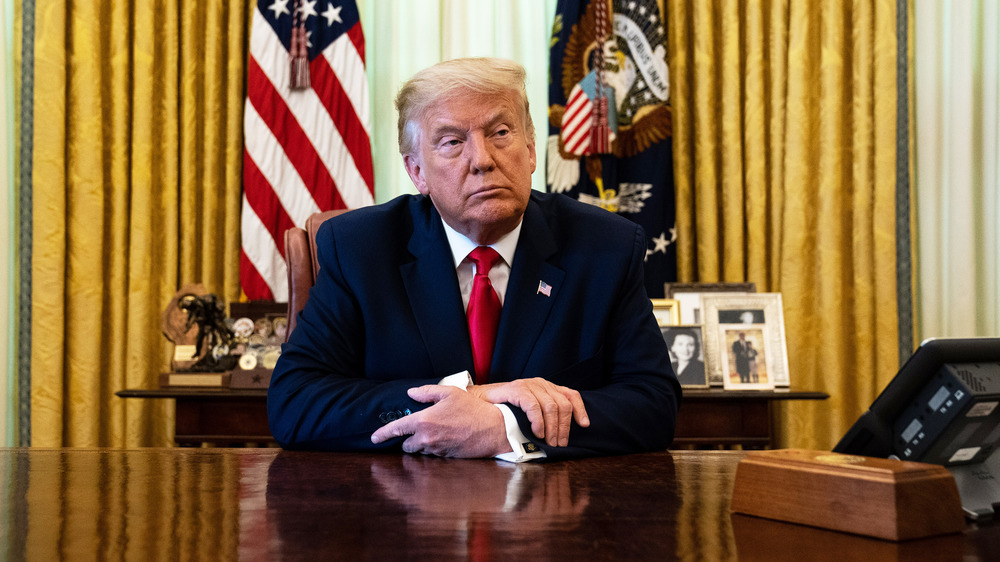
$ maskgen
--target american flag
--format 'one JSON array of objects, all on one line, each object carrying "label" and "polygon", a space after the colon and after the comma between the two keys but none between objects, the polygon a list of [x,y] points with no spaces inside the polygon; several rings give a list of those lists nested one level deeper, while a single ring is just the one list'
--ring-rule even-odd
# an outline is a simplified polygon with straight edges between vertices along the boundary
[{"label": "american flag", "polygon": [[547,297],[551,297],[552,286],[541,280],[540,279],[538,288],[535,294],[542,294]]},{"label": "american flag", "polygon": [[573,89],[568,100],[562,123],[562,138],[566,151],[578,156],[590,153],[592,104],[589,98],[579,83]]},{"label": "american flag", "polygon": [[[242,220],[241,285],[247,298],[287,301],[288,293],[283,241],[284,231],[293,226],[302,227],[309,215],[322,210],[362,207],[374,203],[374,181],[370,142],[368,88],[365,67],[364,39],[357,8],[353,0],[259,0],[253,15],[244,122],[245,139]],[[303,89],[292,89],[290,55],[294,24],[305,25],[310,86]]]}]

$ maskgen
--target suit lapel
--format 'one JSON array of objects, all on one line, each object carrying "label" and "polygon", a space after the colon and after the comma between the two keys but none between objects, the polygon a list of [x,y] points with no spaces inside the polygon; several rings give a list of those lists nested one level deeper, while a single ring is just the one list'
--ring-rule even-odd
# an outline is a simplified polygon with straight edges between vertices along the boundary
[{"label": "suit lapel", "polygon": [[[507,290],[505,296],[491,370],[491,378],[498,382],[520,378],[557,297],[565,275],[565,271],[546,262],[557,250],[555,240],[537,204],[530,200],[525,214]],[[541,281],[549,286],[549,294],[545,295],[539,290]]]},{"label": "suit lapel", "polygon": [[435,372],[444,377],[472,366],[472,358],[466,320],[452,256],[440,219],[429,200],[423,199],[421,207],[413,210],[414,230],[407,248],[416,259],[401,265],[400,272],[410,305],[422,339],[429,354]]}]

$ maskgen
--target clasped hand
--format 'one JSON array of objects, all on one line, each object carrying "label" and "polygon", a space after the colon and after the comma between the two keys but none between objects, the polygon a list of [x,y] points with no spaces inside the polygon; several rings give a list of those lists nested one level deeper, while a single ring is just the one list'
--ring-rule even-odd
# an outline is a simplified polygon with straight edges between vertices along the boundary
[{"label": "clasped hand", "polygon": [[568,446],[571,424],[574,418],[579,426],[586,427],[590,424],[582,399],[576,390],[557,385],[541,378],[531,378],[504,383],[470,386],[467,392],[451,386],[429,385],[409,389],[408,393],[415,401],[434,404],[421,411],[393,421],[372,434],[372,442],[377,444],[393,438],[410,435],[403,443],[404,452],[468,458],[491,457],[511,450],[506,434],[502,414],[493,404],[508,403],[523,410],[531,423],[532,433],[551,446]]}]

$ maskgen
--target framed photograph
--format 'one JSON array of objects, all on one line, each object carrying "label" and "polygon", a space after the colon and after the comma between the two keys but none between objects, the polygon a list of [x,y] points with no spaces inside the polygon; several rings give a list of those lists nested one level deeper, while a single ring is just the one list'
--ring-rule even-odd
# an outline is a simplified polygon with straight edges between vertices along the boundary
[{"label": "framed photograph", "polygon": [[675,298],[676,293],[752,293],[756,292],[756,287],[755,283],[690,283],[669,282],[665,283],[665,298]]},{"label": "framed photograph", "polygon": [[680,313],[680,323],[694,325],[702,324],[703,322],[701,315],[701,293],[694,292],[690,293],[674,293],[673,298],[678,301],[678,306]]},{"label": "framed photograph", "polygon": [[720,362],[723,366],[723,385],[725,389],[773,389],[775,385],[774,379],[767,366],[767,360],[768,356],[764,342],[764,331],[763,327],[743,326],[738,326],[734,328],[723,327],[723,346],[721,353]]},{"label": "framed photograph", "polygon": [[661,331],[668,348],[673,369],[682,387],[687,388],[709,388],[703,343],[703,327],[698,325],[678,325],[676,326],[662,326]]},{"label": "framed photograph", "polygon": [[705,321],[704,344],[707,361],[709,383],[714,386],[737,389],[764,389],[789,386],[789,378],[782,305],[780,293],[754,293],[750,294],[702,294],[702,304]]},{"label": "framed photograph", "polygon": [[754,283],[673,283],[667,282],[665,286],[665,294],[667,298],[675,299],[679,302],[680,318],[680,324],[704,324],[705,320],[702,311],[701,296],[705,293],[717,294],[722,293],[742,294],[755,292],[756,288]]},{"label": "framed photograph", "polygon": [[680,323],[678,302],[674,299],[651,299],[653,306],[653,312],[659,326],[665,326],[676,325]]}]

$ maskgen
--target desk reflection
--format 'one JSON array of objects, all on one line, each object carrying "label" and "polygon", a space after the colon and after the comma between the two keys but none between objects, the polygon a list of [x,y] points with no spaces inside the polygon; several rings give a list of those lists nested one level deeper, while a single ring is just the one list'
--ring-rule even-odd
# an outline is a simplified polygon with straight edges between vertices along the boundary
[{"label": "desk reflection", "polygon": [[946,562],[963,560],[964,538],[960,533],[898,542],[776,521],[733,513],[732,519],[740,561],[791,562],[805,560],[820,562],[842,562],[846,559],[885,562],[923,560]]},{"label": "desk reflection", "polygon": [[238,500],[241,468],[240,455],[207,455],[191,451],[163,450],[124,451],[107,449],[0,449],[0,560],[178,560],[235,558],[239,536]]},{"label": "desk reflection", "polygon": [[[607,471],[580,470],[575,463],[513,464],[490,460],[460,460],[408,455],[371,456],[366,470],[359,469],[346,480],[336,481],[299,462],[299,456],[281,452],[270,466],[266,498],[268,518],[277,522],[278,556],[292,550],[307,557],[327,552],[335,545],[345,556],[436,556],[481,558],[489,553],[499,558],[563,558],[569,551],[593,553],[593,549],[619,555],[638,548],[649,554],[650,543],[641,536],[643,530],[662,536],[669,533],[671,540],[661,543],[669,560],[676,553],[670,521],[676,505],[670,460],[645,470],[637,466],[630,475],[610,466]],[[654,517],[630,518],[627,513],[638,505],[637,500],[657,511]],[[639,478],[647,483],[640,490],[621,482]],[[638,539],[622,545],[622,536],[633,536]],[[604,492],[598,497],[591,492],[596,487]]]},{"label": "desk reflection", "polygon": [[495,516],[509,521],[508,529],[515,532],[527,521],[540,521],[562,530],[570,530],[578,524],[580,516],[589,503],[589,488],[585,482],[576,482],[575,490],[567,465],[540,466],[533,464],[466,462],[404,455],[401,465],[394,459],[377,459],[371,466],[371,473],[384,497],[405,507],[410,524],[419,528],[426,518],[453,517],[460,524],[472,517]]}]

